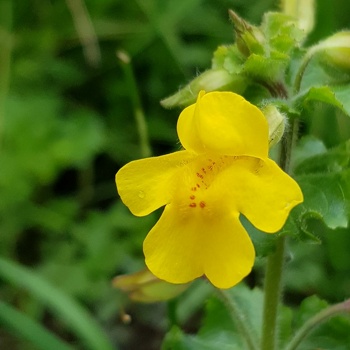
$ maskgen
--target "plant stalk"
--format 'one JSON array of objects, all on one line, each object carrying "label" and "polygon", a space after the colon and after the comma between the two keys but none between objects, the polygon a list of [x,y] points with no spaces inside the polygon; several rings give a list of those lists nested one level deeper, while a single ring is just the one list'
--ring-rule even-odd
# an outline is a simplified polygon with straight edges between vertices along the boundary
[{"label": "plant stalk", "polygon": [[84,0],[66,0],[67,6],[71,13],[72,17],[79,39],[81,43],[86,60],[90,66],[97,68],[100,64],[101,60],[101,53],[99,45],[97,36],[90,16],[85,3]]},{"label": "plant stalk", "polygon": [[240,310],[236,303],[230,295],[227,290],[220,289],[216,289],[219,296],[225,304],[229,313],[239,332],[243,337],[245,339],[248,350],[256,350],[258,349],[256,336],[253,332],[251,327],[249,327],[247,320],[244,314]]},{"label": "plant stalk", "polygon": [[[266,271],[264,288],[265,292],[264,297],[263,322],[262,331],[261,350],[274,350],[277,348],[278,332],[278,325],[277,323],[279,307],[282,296],[284,257],[285,253],[285,237],[277,237],[275,252],[270,255],[267,259]],[[287,134],[285,140],[281,143],[280,166],[286,173],[290,173],[290,166],[292,149],[297,137],[299,127],[299,123],[297,119],[294,119],[291,129]]]},{"label": "plant stalk", "polygon": [[350,298],[344,302],[331,306],[321,311],[308,320],[298,331],[284,350],[296,350],[298,346],[302,341],[306,337],[317,327],[326,321],[330,318],[336,316],[340,314],[347,313],[350,315]]},{"label": "plant stalk", "polygon": [[282,298],[282,275],[284,262],[285,242],[285,237],[278,237],[276,244],[276,251],[268,257],[267,261],[264,290],[265,290],[264,298],[263,321],[262,335],[261,350],[276,350],[278,332],[277,323],[278,312],[281,296]]},{"label": "plant stalk", "polygon": [[126,52],[122,51],[117,51],[117,57],[121,64],[125,74],[126,82],[128,86],[129,92],[133,107],[135,120],[139,136],[140,148],[142,157],[147,157],[151,156],[151,149],[148,135],[147,126],[146,120],[143,111],[140,97],[138,91],[136,80],[134,74],[131,64],[131,60],[129,56]]}]

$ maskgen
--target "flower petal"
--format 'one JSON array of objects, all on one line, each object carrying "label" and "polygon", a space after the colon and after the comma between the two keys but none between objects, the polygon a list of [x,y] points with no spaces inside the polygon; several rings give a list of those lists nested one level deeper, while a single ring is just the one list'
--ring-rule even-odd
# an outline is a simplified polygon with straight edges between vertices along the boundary
[{"label": "flower petal", "polygon": [[194,155],[187,151],[181,151],[162,156],[147,158],[130,162],[120,169],[116,175],[116,180],[118,192],[123,202],[135,216],[143,216],[148,214],[169,202],[173,194],[176,190],[176,184],[175,184],[177,173],[181,167],[189,162],[193,159]]},{"label": "flower petal", "polygon": [[260,110],[255,106],[251,104],[239,95],[231,92],[212,92],[205,94],[203,90],[198,96],[197,102],[183,110],[178,120],[177,129],[180,140],[185,149],[194,151],[197,153],[216,153],[230,155],[246,155],[260,158],[266,158],[268,154],[268,125],[266,119]]},{"label": "flower petal", "polygon": [[250,272],[254,262],[255,253],[251,240],[239,221],[238,216],[227,212],[227,210],[219,211],[212,216],[202,215],[187,215],[180,211],[176,204],[167,205],[159,221],[152,229],[144,241],[144,251],[147,265],[151,272],[159,278],[172,283],[185,283],[205,274],[213,285],[219,288],[229,288],[238,283]]},{"label": "flower petal", "polygon": [[227,200],[231,202],[233,207],[248,218],[251,223],[259,229],[268,233],[272,233],[276,232],[282,228],[292,208],[303,201],[303,196],[300,188],[296,181],[280,169],[278,165],[273,161],[269,159],[259,159],[251,157],[238,157],[218,178],[214,185],[219,187],[218,192],[222,187],[226,188],[225,193]]}]

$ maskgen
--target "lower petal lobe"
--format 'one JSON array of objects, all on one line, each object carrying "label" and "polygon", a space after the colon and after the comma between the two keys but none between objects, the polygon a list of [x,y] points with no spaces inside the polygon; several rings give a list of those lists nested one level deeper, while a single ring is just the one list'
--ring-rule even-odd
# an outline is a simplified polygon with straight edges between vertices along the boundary
[{"label": "lower petal lobe", "polygon": [[158,222],[149,233],[144,242],[144,251],[146,259],[146,264],[153,274],[162,279],[172,283],[185,283],[204,275],[218,288],[229,288],[241,281],[251,271],[254,261],[255,254],[253,246],[249,237],[239,222],[238,215],[234,215],[226,211],[219,211],[208,216],[206,211],[191,211],[191,207],[186,213],[178,209],[176,202],[167,205],[163,214]]}]

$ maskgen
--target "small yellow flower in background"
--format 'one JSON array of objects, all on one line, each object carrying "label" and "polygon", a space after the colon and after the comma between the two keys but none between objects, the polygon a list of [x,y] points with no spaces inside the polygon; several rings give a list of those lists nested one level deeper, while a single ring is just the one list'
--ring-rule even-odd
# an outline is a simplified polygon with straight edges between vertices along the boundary
[{"label": "small yellow flower in background", "polygon": [[277,164],[268,158],[269,131],[267,122],[260,110],[240,96],[230,92],[213,92],[205,94],[203,90],[199,95],[196,103],[184,109],[179,118],[177,126],[178,135],[184,150],[161,156],[132,161],[119,170],[116,176],[117,187],[122,200],[135,216],[144,216],[165,205],[162,216],[146,237],[144,245],[145,262],[151,272],[160,279],[177,284],[186,283],[201,276],[205,275],[213,285],[219,288],[230,288],[242,280],[251,271],[255,257],[254,247],[249,236],[240,222],[239,217],[242,213],[257,228],[268,233],[273,233],[282,228],[292,208],[303,201],[302,193],[297,183],[279,168]]}]

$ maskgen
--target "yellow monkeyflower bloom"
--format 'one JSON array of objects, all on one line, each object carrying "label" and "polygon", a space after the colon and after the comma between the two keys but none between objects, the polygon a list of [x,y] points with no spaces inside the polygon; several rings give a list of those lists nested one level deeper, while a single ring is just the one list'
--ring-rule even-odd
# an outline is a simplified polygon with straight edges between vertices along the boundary
[{"label": "yellow monkeyflower bloom", "polygon": [[184,109],[180,115],[177,126],[178,136],[184,149],[167,155],[133,161],[122,167],[116,175],[117,188],[122,200],[135,216],[144,216],[165,205],[162,216],[148,234],[144,242],[145,262],[151,272],[160,279],[176,284],[185,283],[204,275],[218,288],[229,288],[241,281],[251,271],[256,253],[250,238],[240,222],[239,217],[242,213],[257,228],[268,233],[273,233],[282,228],[292,208],[303,201],[302,193],[297,183],[288,175],[281,170],[276,163],[268,158],[269,131],[267,122],[260,110],[240,96],[230,92],[211,92],[206,94],[203,90],[199,95],[196,103]]}]

